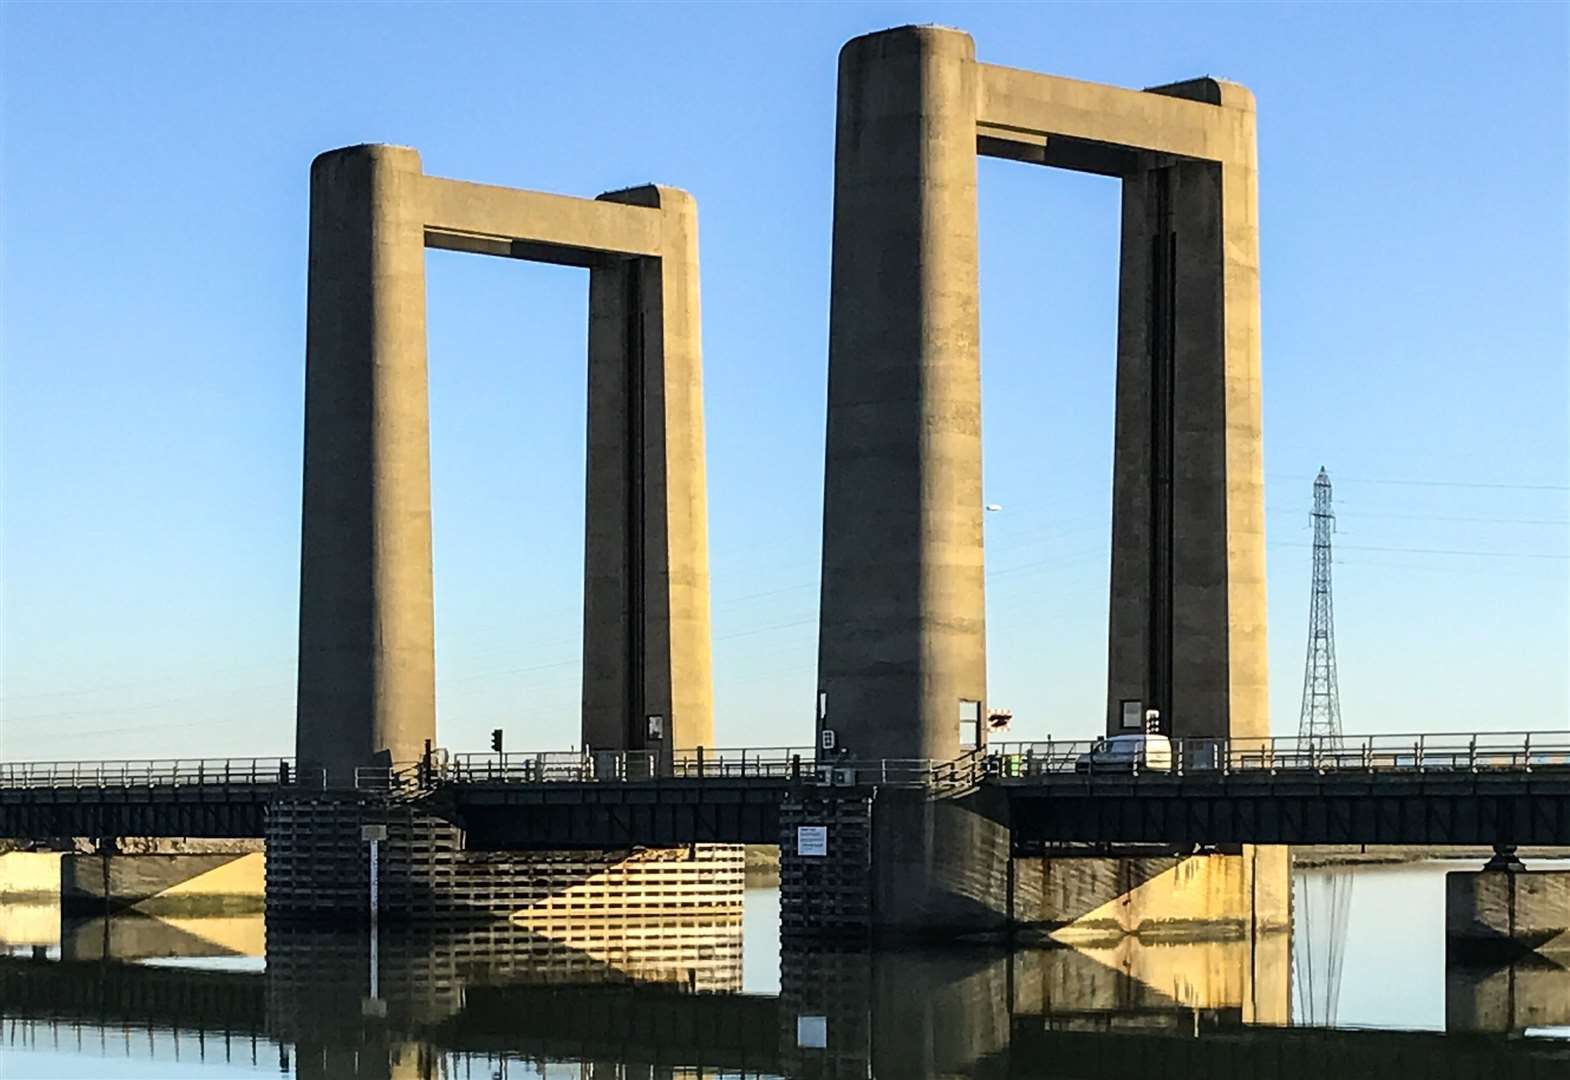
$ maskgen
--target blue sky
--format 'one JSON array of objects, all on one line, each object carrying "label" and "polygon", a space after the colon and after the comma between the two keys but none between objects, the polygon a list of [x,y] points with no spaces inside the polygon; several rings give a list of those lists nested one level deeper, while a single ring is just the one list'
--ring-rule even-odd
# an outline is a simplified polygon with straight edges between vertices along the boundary
[{"label": "blue sky", "polygon": [[[1343,715],[1349,732],[1570,727],[1570,262],[1568,13],[1564,5],[1062,6],[889,3],[786,6],[6,5],[0,8],[0,481],[3,485],[0,754],[12,758],[282,753],[291,747],[298,569],[308,162],[323,148],[376,140],[418,146],[428,173],[582,195],[653,180],[690,189],[700,209],[718,738],[727,744],[798,744],[810,733],[821,496],[836,52],[854,34],[911,21],[967,28],[983,61],[1138,87],[1210,73],[1247,83],[1259,101],[1273,719],[1278,733],[1295,732],[1304,648],[1313,472],[1330,469],[1341,512],[1336,592]],[[428,267],[440,735],[452,747],[479,750],[497,725],[519,749],[578,741],[585,272],[432,251]],[[1100,726],[1105,657],[1118,190],[1114,180],[981,161],[984,429],[988,515],[990,699],[1016,709],[1019,737],[1088,736]]]}]

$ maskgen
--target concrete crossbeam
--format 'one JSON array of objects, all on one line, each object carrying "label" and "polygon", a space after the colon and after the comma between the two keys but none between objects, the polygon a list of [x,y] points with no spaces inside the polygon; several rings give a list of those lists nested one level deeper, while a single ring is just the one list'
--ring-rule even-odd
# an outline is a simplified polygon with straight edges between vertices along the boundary
[{"label": "concrete crossbeam", "polygon": [[579,198],[426,176],[423,189],[426,246],[455,250],[476,250],[468,245],[482,242],[531,245],[538,249],[557,249],[560,261],[588,267],[616,257],[661,255],[662,217],[659,207]]},{"label": "concrete crossbeam", "polygon": [[1034,143],[1060,136],[1144,152],[1212,161],[1251,161],[1253,156],[1253,97],[1245,87],[1216,80],[1195,80],[1210,87],[1201,99],[1186,93],[1168,96],[1169,88],[1141,91],[978,63],[978,127],[988,136],[1002,140]]}]

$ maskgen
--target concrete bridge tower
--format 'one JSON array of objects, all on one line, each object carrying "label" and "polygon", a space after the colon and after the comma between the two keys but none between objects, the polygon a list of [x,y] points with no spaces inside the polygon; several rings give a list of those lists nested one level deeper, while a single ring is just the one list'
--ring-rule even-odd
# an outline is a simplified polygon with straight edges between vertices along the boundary
[{"label": "concrete bridge tower", "polygon": [[587,494],[585,521],[583,744],[601,749],[666,751],[713,744],[696,205],[687,192],[653,185],[582,199],[428,176],[412,148],[370,144],[319,155],[312,167],[297,739],[300,769],[342,783],[355,767],[415,761],[436,732],[424,263],[427,247],[582,267],[589,270]]},{"label": "concrete bridge tower", "polygon": [[[1138,92],[978,63],[971,36],[953,29],[907,26],[855,38],[842,49],[839,66],[819,660],[819,725],[850,758],[953,759],[985,744],[986,664],[976,159],[978,154],[1117,177],[1123,188],[1106,730],[1142,729],[1147,708],[1159,710],[1165,732],[1175,736],[1265,736],[1267,711],[1254,106],[1247,89],[1206,77]],[[999,929],[1010,920],[1012,855],[1006,807],[984,790],[954,799],[880,790],[871,808],[871,907],[875,929],[895,932]],[[1284,858],[1270,858],[1271,890],[1284,893]]]},{"label": "concrete bridge tower", "polygon": [[819,671],[827,725],[854,757],[950,758],[984,740],[986,681],[976,156],[980,154],[1119,177],[1123,187],[1107,729],[1140,728],[1145,708],[1159,708],[1168,733],[1188,737],[1267,734],[1263,508],[1260,442],[1258,259],[1253,99],[1245,88],[1207,78],[1135,92],[978,63],[971,38],[962,31],[927,26],[898,28],[853,39],[841,51],[839,75]]}]

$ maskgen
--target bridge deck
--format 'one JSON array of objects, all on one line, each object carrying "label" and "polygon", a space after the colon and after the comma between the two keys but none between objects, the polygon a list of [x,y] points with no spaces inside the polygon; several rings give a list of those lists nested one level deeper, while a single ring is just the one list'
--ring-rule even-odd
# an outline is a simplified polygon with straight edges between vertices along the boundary
[{"label": "bridge deck", "polygon": [[1135,760],[1107,760],[1103,742],[1006,744],[950,762],[898,761],[813,763],[811,749],[684,751],[663,756],[644,753],[462,755],[390,770],[360,770],[341,788],[294,772],[288,759],[182,762],[0,763],[0,836],[11,838],[78,836],[260,837],[268,805],[283,798],[411,802],[461,823],[472,847],[487,849],[778,842],[780,802],[800,786],[859,795],[885,787],[926,788],[935,798],[992,785],[1006,792],[1016,843],[1238,844],[1557,845],[1570,843],[1570,732],[1481,736],[1392,736],[1316,746],[1296,740],[1173,740],[1168,751]]}]

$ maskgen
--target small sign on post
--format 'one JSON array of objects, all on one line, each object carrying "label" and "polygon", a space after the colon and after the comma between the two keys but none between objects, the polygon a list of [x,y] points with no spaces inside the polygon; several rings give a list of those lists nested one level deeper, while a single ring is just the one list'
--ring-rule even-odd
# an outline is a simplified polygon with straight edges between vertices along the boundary
[{"label": "small sign on post", "polygon": [[827,1049],[827,1017],[819,1015],[798,1015],[797,1020],[797,1044],[798,1048]]},{"label": "small sign on post", "polygon": [[388,832],[386,824],[362,824],[361,831],[362,841],[369,844],[369,889],[370,945],[369,976],[370,999],[375,1002],[379,997],[379,933],[378,928],[379,906],[379,844],[387,839]]},{"label": "small sign on post", "polygon": [[362,824],[361,833],[362,841],[369,843],[369,910],[372,926],[376,923],[379,911],[379,843],[387,839],[387,826],[383,824]]},{"label": "small sign on post", "polygon": [[815,825],[813,826],[798,826],[796,842],[796,855],[803,857],[827,857],[828,826]]},{"label": "small sign on post", "polygon": [[1144,713],[1143,701],[1136,699],[1123,699],[1120,704],[1120,725],[1123,730],[1140,730]]}]

